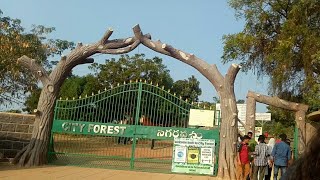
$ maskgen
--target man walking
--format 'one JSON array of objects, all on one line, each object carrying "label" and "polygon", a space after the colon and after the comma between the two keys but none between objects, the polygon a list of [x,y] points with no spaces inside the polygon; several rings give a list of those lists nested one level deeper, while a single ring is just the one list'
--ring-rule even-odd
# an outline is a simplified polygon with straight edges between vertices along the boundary
[{"label": "man walking", "polygon": [[254,156],[253,174],[253,180],[258,180],[258,171],[259,173],[259,180],[263,180],[268,163],[268,159],[267,158],[269,155],[268,150],[268,146],[264,143],[265,139],[264,135],[260,135],[258,139],[259,143],[259,144],[255,146],[255,151],[252,153],[255,157]]},{"label": "man walking", "polygon": [[286,134],[282,134],[279,136],[282,142],[276,143],[274,147],[271,155],[273,156],[274,164],[274,180],[277,180],[278,173],[279,169],[281,169],[281,173],[282,175],[285,174],[288,164],[289,161],[291,156],[290,149],[289,145],[286,142],[287,137]]},{"label": "man walking", "polygon": [[237,156],[237,160],[238,164],[237,169],[237,180],[246,180],[250,172],[250,167],[249,152],[249,148],[248,143],[250,139],[250,137],[246,135],[242,138],[242,141],[238,149]]}]

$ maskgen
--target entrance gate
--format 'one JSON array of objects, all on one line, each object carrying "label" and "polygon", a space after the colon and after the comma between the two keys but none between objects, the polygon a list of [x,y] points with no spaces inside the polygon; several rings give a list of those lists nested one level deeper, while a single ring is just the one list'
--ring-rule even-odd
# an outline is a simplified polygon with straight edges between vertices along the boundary
[{"label": "entrance gate", "polygon": [[[178,137],[183,138],[214,139],[216,144],[215,149],[215,175],[217,171],[217,160],[219,141],[219,128],[216,126],[210,128],[206,127],[189,127],[188,122],[190,109],[200,109],[200,108],[180,99],[161,88],[153,85],[141,82],[134,82],[136,83],[124,84],[89,97],[70,100],[58,100],[56,103],[49,150],[49,164],[70,165],[113,168],[120,169],[132,169],[146,171],[170,172],[172,163],[173,139]],[[219,118],[215,118],[215,124],[219,124]]]}]

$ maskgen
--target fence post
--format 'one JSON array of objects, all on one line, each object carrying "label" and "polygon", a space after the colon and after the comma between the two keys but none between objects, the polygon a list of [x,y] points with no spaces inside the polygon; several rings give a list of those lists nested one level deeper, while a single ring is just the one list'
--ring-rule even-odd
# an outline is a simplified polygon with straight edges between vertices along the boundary
[{"label": "fence post", "polygon": [[294,158],[295,160],[298,159],[298,153],[299,155],[298,150],[298,141],[299,143],[298,137],[299,139],[298,134],[298,129],[297,125],[295,125],[294,136]]}]

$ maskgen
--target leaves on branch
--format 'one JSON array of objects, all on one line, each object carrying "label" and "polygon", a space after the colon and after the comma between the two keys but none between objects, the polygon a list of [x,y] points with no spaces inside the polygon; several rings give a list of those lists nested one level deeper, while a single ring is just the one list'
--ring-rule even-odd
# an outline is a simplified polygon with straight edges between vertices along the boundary
[{"label": "leaves on branch", "polygon": [[2,11],[0,11],[0,87],[0,101],[3,103],[18,103],[10,98],[3,98],[6,96],[11,96],[19,99],[24,96],[25,92],[30,91],[38,84],[38,80],[27,70],[16,63],[18,58],[25,55],[35,60],[45,68],[49,70],[51,69],[52,65],[47,59],[49,56],[53,56],[57,54],[61,54],[64,50],[74,47],[74,43],[63,40],[55,39],[48,39],[47,35],[55,30],[55,28],[42,26],[43,25],[33,25],[31,31],[26,31],[24,27],[22,27],[20,19],[15,19],[3,15]]},{"label": "leaves on branch", "polygon": [[242,70],[247,71],[252,70],[261,77],[266,76],[270,77],[269,86],[270,94],[275,95],[281,95],[282,92],[288,92],[293,96],[298,96],[303,97],[298,102],[310,103],[319,107],[320,103],[315,104],[311,101],[315,97],[319,103],[320,98],[319,90],[320,76],[319,66],[320,58],[320,15],[319,11],[320,5],[320,1],[315,0],[307,1],[294,1],[280,0],[276,1],[264,0],[254,0],[250,1],[240,0],[229,1],[231,7],[235,9],[237,17],[245,20],[245,25],[243,30],[238,33],[223,36],[224,44],[223,62],[237,61],[243,66]]}]

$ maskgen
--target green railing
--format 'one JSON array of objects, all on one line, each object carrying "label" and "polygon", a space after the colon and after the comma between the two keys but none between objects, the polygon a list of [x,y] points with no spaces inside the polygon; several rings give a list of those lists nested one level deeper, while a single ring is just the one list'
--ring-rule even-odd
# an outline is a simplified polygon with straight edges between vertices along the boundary
[{"label": "green railing", "polygon": [[[171,168],[173,140],[176,137],[183,137],[192,138],[202,135],[196,138],[211,139],[215,139],[216,145],[215,154],[217,158],[219,145],[219,130],[218,126],[212,128],[206,129],[199,127],[188,128],[188,122],[190,109],[201,109],[201,108],[183,100],[154,85],[141,82],[124,84],[89,97],[82,97],[78,99],[64,100],[57,100],[54,115],[54,120],[49,151],[49,162],[53,164],[86,166],[125,169],[133,169],[147,171],[170,172]],[[216,158],[215,171],[216,175],[218,163]],[[215,119],[220,121],[220,116]]]}]

